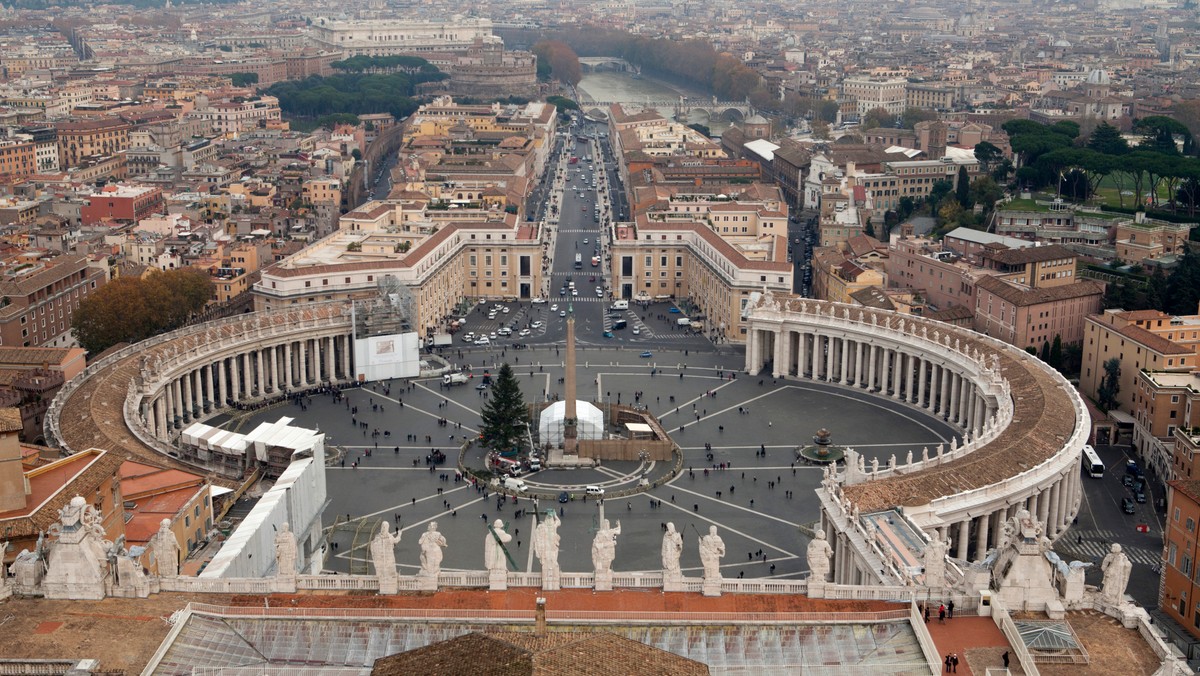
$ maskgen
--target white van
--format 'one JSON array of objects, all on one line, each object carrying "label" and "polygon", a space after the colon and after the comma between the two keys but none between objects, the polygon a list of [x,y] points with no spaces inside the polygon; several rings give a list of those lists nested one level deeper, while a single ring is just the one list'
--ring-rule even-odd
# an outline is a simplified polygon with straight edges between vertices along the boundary
[{"label": "white van", "polygon": [[687,317],[677,319],[677,326],[691,326],[691,320]]},{"label": "white van", "polygon": [[604,496],[604,489],[600,487],[591,485],[585,487],[585,494],[592,496]]},{"label": "white van", "polygon": [[505,477],[502,484],[504,488],[523,493],[528,489],[524,481],[518,478],[510,477]]},{"label": "white van", "polygon": [[612,309],[617,310],[627,310],[629,307],[629,300],[615,300],[612,305]]}]

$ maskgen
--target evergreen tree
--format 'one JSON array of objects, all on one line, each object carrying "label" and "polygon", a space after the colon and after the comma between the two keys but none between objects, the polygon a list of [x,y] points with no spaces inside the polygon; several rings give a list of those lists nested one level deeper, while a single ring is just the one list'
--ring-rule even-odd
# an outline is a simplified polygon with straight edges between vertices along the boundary
[{"label": "evergreen tree", "polygon": [[964,209],[972,207],[970,199],[970,179],[967,170],[965,166],[960,166],[957,177],[955,188],[955,194],[960,204]]},{"label": "evergreen tree", "polygon": [[482,443],[488,448],[497,451],[507,451],[519,446],[525,431],[525,426],[529,419],[528,413],[520,387],[509,365],[505,362],[500,368],[491,389],[490,398],[481,410],[482,425],[481,432]]},{"label": "evergreen tree", "polygon": [[1106,412],[1117,407],[1116,395],[1120,392],[1120,385],[1119,381],[1121,369],[1121,363],[1119,359],[1114,357],[1104,362],[1103,367],[1105,374],[1102,379],[1098,392],[1098,400],[1097,404],[1102,411]]},{"label": "evergreen tree", "polygon": [[1061,335],[1056,334],[1051,345],[1049,353],[1049,358],[1048,362],[1051,367],[1061,372],[1063,367],[1063,345]]},{"label": "evergreen tree", "polygon": [[1045,363],[1049,364],[1050,360],[1051,348],[1049,341],[1044,341],[1041,350],[1040,355],[1040,359]]},{"label": "evergreen tree", "polygon": [[1102,122],[1090,135],[1087,145],[1089,149],[1102,153],[1112,155],[1123,155],[1130,151],[1128,143],[1122,136],[1119,130],[1106,122]]}]

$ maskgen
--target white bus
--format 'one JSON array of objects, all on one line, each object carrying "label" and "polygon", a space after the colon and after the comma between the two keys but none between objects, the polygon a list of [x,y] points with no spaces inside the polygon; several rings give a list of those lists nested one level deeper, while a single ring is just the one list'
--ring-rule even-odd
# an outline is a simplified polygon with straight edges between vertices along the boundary
[{"label": "white bus", "polygon": [[1105,467],[1093,447],[1089,445],[1085,445],[1083,449],[1082,460],[1083,470],[1087,472],[1091,478],[1100,478],[1104,477]]}]

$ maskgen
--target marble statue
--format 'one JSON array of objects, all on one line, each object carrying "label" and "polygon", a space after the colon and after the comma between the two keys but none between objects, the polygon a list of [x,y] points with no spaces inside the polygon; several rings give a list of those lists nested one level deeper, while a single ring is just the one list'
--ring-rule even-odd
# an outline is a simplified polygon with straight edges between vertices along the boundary
[{"label": "marble statue", "polygon": [[716,525],[712,525],[709,529],[709,533],[701,537],[699,541],[699,552],[704,571],[704,579],[708,581],[721,579],[720,560],[726,553],[725,544],[718,534]]},{"label": "marble statue", "polygon": [[873,457],[871,461],[871,471],[876,474],[879,470],[879,461],[878,457]]},{"label": "marble statue", "polygon": [[558,532],[560,521],[551,509],[535,529],[533,545],[535,554],[538,558],[544,576],[559,572],[558,556],[561,542],[561,537]]},{"label": "marble statue", "polygon": [[611,566],[615,558],[616,537],[621,534],[621,527],[619,519],[615,527],[611,527],[608,520],[604,518],[594,537],[591,550],[594,569],[597,573],[606,573],[611,571]]},{"label": "marble statue", "polygon": [[831,569],[830,560],[833,554],[832,548],[828,542],[824,530],[818,530],[808,545],[806,554],[807,562],[811,572],[810,579],[826,582]]},{"label": "marble statue", "polygon": [[159,577],[176,577],[179,573],[179,557],[180,549],[177,538],[171,529],[169,519],[163,519],[160,524],[160,528],[151,538],[148,544],[153,560],[156,565]]},{"label": "marble statue", "polygon": [[667,523],[667,529],[664,533],[661,547],[662,565],[665,576],[681,576],[680,560],[682,549],[682,538],[680,533],[676,531],[673,523]]},{"label": "marble statue", "polygon": [[108,557],[114,545],[103,538],[105,534],[100,513],[82,497],[77,495],[65,506],[59,510],[59,520],[50,527],[49,534],[58,539],[49,553],[45,577],[42,582],[42,589],[46,598],[55,599],[98,600],[104,598],[112,573]]},{"label": "marble statue", "polygon": [[929,451],[928,446],[924,446],[922,450],[922,462],[929,462]]},{"label": "marble statue", "polygon": [[485,538],[485,567],[491,572],[507,573],[507,566],[504,545],[512,540],[513,536],[504,530],[504,522],[497,518]]},{"label": "marble statue", "polygon": [[1109,602],[1116,604],[1122,604],[1132,568],[1132,563],[1126,554],[1122,550],[1121,545],[1113,543],[1110,549],[1110,553],[1106,555],[1101,564],[1101,569],[1103,573],[1103,580],[1101,594],[1102,598]]},{"label": "marble statue", "polygon": [[[446,538],[437,530],[437,522],[429,522],[426,532],[422,534],[419,540],[421,570],[419,574],[435,578],[439,575],[443,556],[443,548],[447,546]],[[395,534],[398,541],[400,533]],[[388,522],[384,521],[384,526]]]},{"label": "marble statue", "polygon": [[401,540],[402,534],[399,530],[393,535],[390,531],[390,524],[386,520],[380,522],[380,529],[372,540],[369,547],[371,558],[376,574],[381,580],[394,578],[398,576],[396,565],[395,547]]},{"label": "marble statue", "polygon": [[913,462],[913,452],[910,448],[907,453],[906,460],[906,465],[911,465]]},{"label": "marble statue", "polygon": [[935,532],[925,547],[923,561],[924,565],[925,585],[932,587],[941,587],[945,585],[945,561],[949,547],[949,543],[940,539]]},{"label": "marble statue", "polygon": [[297,541],[295,535],[291,532],[289,523],[284,522],[280,527],[275,537],[274,542],[277,576],[282,577],[294,577],[297,573]]}]

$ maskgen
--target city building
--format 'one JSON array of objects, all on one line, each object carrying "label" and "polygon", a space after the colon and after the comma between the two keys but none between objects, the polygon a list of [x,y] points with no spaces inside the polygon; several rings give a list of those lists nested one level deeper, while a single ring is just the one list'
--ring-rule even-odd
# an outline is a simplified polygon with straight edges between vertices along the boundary
[{"label": "city building", "polygon": [[91,266],[86,255],[67,254],[54,257],[39,257],[11,263],[0,272],[0,293],[7,302],[0,306],[0,345],[23,347],[70,347],[76,345],[70,329],[73,315],[84,298],[106,282],[106,270]]},{"label": "city building", "polygon": [[449,20],[436,21],[397,19],[351,20],[344,21],[321,18],[313,19],[309,36],[319,47],[343,52],[346,56],[381,56],[430,52],[462,51],[471,47],[477,39],[492,38],[492,21],[488,19],[456,16]]},{"label": "city building", "polygon": [[110,184],[103,187],[100,192],[89,195],[86,203],[81,209],[81,221],[83,225],[93,225],[103,221],[138,222],[165,211],[162,188],[150,186],[115,185]]},{"label": "city building", "polygon": [[129,148],[129,133],[131,126],[120,118],[103,118],[94,120],[63,122],[54,124],[57,133],[59,164],[59,168],[66,169],[78,166],[87,158],[95,156],[111,156]]},{"label": "city building", "polygon": [[857,114],[860,118],[870,111],[879,108],[894,116],[902,115],[906,106],[906,90],[909,82],[904,78],[884,77],[869,77],[855,76],[844,79],[842,88],[844,96],[855,102]]}]

